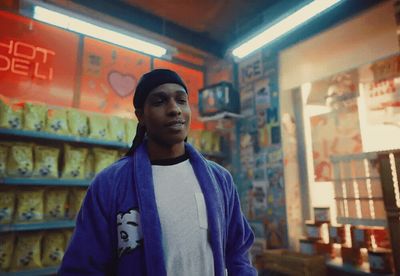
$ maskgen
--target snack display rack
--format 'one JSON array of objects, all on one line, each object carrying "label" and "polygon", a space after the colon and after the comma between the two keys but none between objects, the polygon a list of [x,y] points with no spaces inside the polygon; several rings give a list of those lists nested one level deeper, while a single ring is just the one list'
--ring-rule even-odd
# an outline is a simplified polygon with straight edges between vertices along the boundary
[{"label": "snack display rack", "polygon": [[[61,146],[66,143],[76,146],[109,148],[122,151],[126,151],[129,147],[127,143],[89,138],[87,137],[80,137],[68,135],[61,135],[38,131],[32,131],[20,129],[16,129],[0,128],[0,136],[3,141],[33,142],[35,143],[48,144]],[[0,187],[14,187],[23,189],[25,188],[38,186],[43,187],[60,187],[64,188],[79,187],[88,187],[91,180],[87,178],[83,179],[44,178],[32,177],[12,177],[6,176],[0,178]],[[13,222],[6,224],[0,224],[0,234],[6,235],[10,233],[17,235],[23,233],[29,233],[51,231],[62,231],[66,229],[73,229],[75,226],[75,221],[72,217],[68,216],[62,219],[46,220],[25,223],[17,222]],[[57,272],[58,266],[44,266],[40,268],[34,268],[17,271],[0,271],[0,275],[53,275]]]}]

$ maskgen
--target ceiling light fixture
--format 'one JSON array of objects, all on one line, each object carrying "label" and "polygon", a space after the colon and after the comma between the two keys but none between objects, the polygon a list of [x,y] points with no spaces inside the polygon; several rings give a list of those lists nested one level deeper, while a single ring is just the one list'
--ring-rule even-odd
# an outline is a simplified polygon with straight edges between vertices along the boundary
[{"label": "ceiling light fixture", "polygon": [[232,50],[232,53],[235,57],[240,59],[250,54],[260,48],[266,45],[288,32],[294,29],[300,25],[304,23],[313,17],[330,8],[343,0],[315,0],[301,8],[280,21],[273,25],[268,27],[259,34],[240,44],[239,46]]},{"label": "ceiling light fixture", "polygon": [[161,57],[167,53],[167,49],[158,45],[112,30],[108,28],[102,27],[74,17],[58,12],[39,6],[35,6],[34,11],[33,18],[37,20],[85,35],[134,50],[157,57]]}]

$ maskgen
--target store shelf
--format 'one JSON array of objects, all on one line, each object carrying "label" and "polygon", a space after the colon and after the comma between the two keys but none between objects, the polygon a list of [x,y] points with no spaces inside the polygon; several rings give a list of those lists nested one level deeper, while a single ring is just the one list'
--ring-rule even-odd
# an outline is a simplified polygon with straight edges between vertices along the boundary
[{"label": "store shelf", "polygon": [[200,117],[199,120],[204,122],[211,121],[219,120],[224,119],[231,119],[229,118],[235,119],[244,118],[244,116],[239,114],[228,112],[223,112],[210,116],[208,116]]},{"label": "store shelf", "polygon": [[21,137],[36,138],[50,140],[54,141],[54,140],[66,142],[76,142],[89,144],[93,145],[113,147],[124,148],[128,149],[130,146],[126,143],[119,142],[115,141],[108,141],[97,139],[82,137],[73,136],[67,135],[61,135],[44,132],[36,131],[21,130],[15,129],[0,128],[0,135],[8,135]]},{"label": "store shelf", "polygon": [[209,157],[217,158],[221,159],[226,158],[226,154],[225,154],[221,152],[201,152],[204,156]]},{"label": "store shelf", "polygon": [[0,272],[0,276],[31,276],[54,275],[57,273],[58,269],[58,267],[56,266],[54,267],[50,267],[35,269],[22,271],[12,272]]},{"label": "store shelf", "polygon": [[371,219],[353,218],[341,217],[337,217],[337,222],[341,224],[361,225],[362,226],[376,226],[387,227],[387,220],[383,219]]},{"label": "store shelf", "polygon": [[386,276],[384,275],[390,276],[395,274],[380,274],[372,273],[370,272],[369,263],[365,262],[360,266],[354,266],[344,263],[343,264],[342,258],[335,258],[335,259],[327,261],[326,264],[329,267],[349,273],[353,274],[364,275],[375,275]]},{"label": "store shelf", "polygon": [[0,181],[0,185],[34,185],[55,186],[89,186],[91,181],[90,179],[63,179],[55,178],[57,179],[35,178],[1,178]]},{"label": "store shelf", "polygon": [[360,177],[346,178],[335,178],[334,180],[335,182],[350,181],[354,181],[369,180],[367,179],[372,180],[380,180],[380,177],[378,176],[371,176],[367,177],[368,176],[364,177]]},{"label": "store shelf", "polygon": [[55,221],[43,221],[35,223],[22,223],[10,224],[0,225],[0,232],[22,231],[43,230],[50,229],[71,228],[75,227],[75,221],[73,220],[59,220]]}]

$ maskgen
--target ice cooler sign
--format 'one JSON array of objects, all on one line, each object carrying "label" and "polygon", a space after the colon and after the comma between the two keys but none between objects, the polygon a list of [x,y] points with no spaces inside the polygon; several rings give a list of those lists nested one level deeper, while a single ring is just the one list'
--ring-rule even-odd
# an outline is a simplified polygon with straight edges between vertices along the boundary
[{"label": "ice cooler sign", "polygon": [[0,72],[9,72],[17,75],[31,77],[38,79],[51,81],[53,78],[52,58],[55,56],[55,52],[47,49],[30,44],[18,41],[11,40],[9,41],[0,41]]}]

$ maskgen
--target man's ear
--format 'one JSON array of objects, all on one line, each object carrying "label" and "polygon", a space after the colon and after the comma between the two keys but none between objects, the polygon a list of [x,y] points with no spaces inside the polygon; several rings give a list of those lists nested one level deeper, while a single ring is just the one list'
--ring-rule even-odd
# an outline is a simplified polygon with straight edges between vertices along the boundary
[{"label": "man's ear", "polygon": [[143,124],[143,115],[144,117],[143,110],[141,109],[136,109],[135,112],[135,114],[138,120],[139,124]]}]

